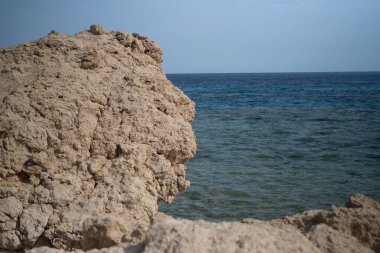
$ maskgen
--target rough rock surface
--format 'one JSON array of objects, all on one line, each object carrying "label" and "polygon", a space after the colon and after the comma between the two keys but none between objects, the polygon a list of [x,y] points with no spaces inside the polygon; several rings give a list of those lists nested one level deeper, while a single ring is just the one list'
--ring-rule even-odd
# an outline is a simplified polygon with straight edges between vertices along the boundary
[{"label": "rough rock surface", "polygon": [[[92,253],[119,253],[184,252],[259,252],[267,253],[282,252],[295,252],[350,253],[364,253],[379,252],[378,243],[380,238],[379,227],[380,214],[378,208],[378,202],[363,195],[357,194],[350,198],[346,205],[351,207],[353,202],[356,203],[354,208],[333,208],[329,210],[320,210],[308,211],[301,214],[265,222],[249,218],[245,219],[241,222],[225,222],[217,223],[201,221],[193,221],[181,219],[174,219],[162,214],[157,215],[148,231],[145,241],[134,246],[125,246],[121,245],[114,247],[88,251]],[[65,253],[55,249],[47,248],[36,248],[30,253]],[[76,251],[72,253],[83,253],[83,251]]]},{"label": "rough rock surface", "polygon": [[158,216],[148,233],[145,243],[145,253],[156,252],[308,252],[341,253],[349,252],[362,253],[380,252],[380,215],[379,202],[360,194],[355,194],[349,198],[345,207],[339,208],[333,207],[328,210],[320,210],[308,211],[301,214],[265,222],[249,218],[242,221],[245,225],[234,222],[212,223],[201,221],[190,221]]},{"label": "rough rock surface", "polygon": [[315,226],[311,229],[307,235],[310,241],[319,248],[322,252],[327,253],[373,253],[374,251],[360,243],[358,239],[354,237],[344,233],[340,233],[340,232],[325,224],[320,224]]},{"label": "rough rock surface", "polygon": [[[304,236],[297,230],[291,227],[279,229],[266,222],[257,221],[246,224],[238,222],[223,222],[217,223],[201,221],[193,221],[181,219],[175,219],[165,215],[160,214],[156,218],[147,235],[146,241],[143,246],[131,247],[115,247],[107,249],[87,251],[93,253],[100,253],[104,252],[111,253],[141,253],[139,252],[150,253],[162,252],[171,253],[185,253],[196,252],[203,253],[210,252],[214,253],[235,252],[259,252],[266,253],[285,252],[294,253],[301,252],[320,253],[321,251],[316,247]],[[29,253],[65,253],[55,249],[43,248],[36,248]],[[82,251],[71,252],[74,253],[82,253]]]},{"label": "rough rock surface", "polygon": [[[353,245],[345,245],[348,253],[350,247],[353,252],[363,252],[352,250],[357,248],[358,242],[364,247],[369,248],[376,252],[380,252],[380,215],[379,202],[360,194],[355,194],[349,198],[346,204],[347,207],[340,207],[338,208],[334,206],[327,210],[313,210],[304,212],[304,213],[279,219],[273,220],[272,224],[279,226],[289,225],[294,226],[318,245],[324,244],[323,248],[323,252],[344,252],[344,244],[351,242]],[[327,238],[321,239],[323,234]],[[330,244],[325,244],[329,240]],[[353,237],[354,240],[348,239]]]},{"label": "rough rock surface", "polygon": [[319,252],[321,251],[296,229],[290,227],[278,228],[266,222],[257,221],[246,224],[237,222],[224,222],[216,223],[201,221],[194,221],[165,217],[163,218],[158,218],[152,226],[148,233],[147,242],[144,253],[163,252],[173,253],[202,252],[260,252],[264,253],[285,252],[293,253],[300,252]]},{"label": "rough rock surface", "polygon": [[362,194],[361,194],[358,193],[351,196],[346,203],[346,207],[349,208],[361,208],[369,210],[369,209],[380,212],[380,203],[375,200],[368,197]]},{"label": "rough rock surface", "polygon": [[39,40],[0,50],[0,249],[18,250],[30,248],[37,245],[47,245],[67,250],[78,248],[108,247],[118,243],[133,244],[144,239],[144,234],[157,210],[157,201],[162,200],[169,202],[181,190],[186,187],[184,161],[193,157],[196,149],[194,136],[190,124],[195,112],[193,102],[167,79],[161,68],[162,54],[158,44],[140,35],[115,31],[109,32],[95,24],[91,29],[72,36],[54,32]]}]

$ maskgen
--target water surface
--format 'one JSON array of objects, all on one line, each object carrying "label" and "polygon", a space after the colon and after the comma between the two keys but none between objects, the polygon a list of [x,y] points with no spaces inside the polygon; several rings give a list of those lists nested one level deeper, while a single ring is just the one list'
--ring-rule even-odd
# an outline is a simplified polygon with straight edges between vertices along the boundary
[{"label": "water surface", "polygon": [[380,200],[380,71],[370,73],[300,73],[278,74],[196,74],[168,75],[169,79],[186,93],[196,104],[197,113],[193,125],[197,140],[198,150],[195,159],[187,162],[187,179],[191,181],[191,186],[176,197],[171,205],[161,204],[160,210],[177,217],[212,220],[235,220],[249,217],[268,219],[298,213],[308,209],[325,208],[333,204],[342,206],[350,194],[360,192]]}]

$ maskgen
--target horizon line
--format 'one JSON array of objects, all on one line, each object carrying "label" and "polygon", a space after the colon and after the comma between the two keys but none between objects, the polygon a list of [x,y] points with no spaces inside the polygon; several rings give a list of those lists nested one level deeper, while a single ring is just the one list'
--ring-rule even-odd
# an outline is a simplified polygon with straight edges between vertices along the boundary
[{"label": "horizon line", "polygon": [[364,70],[362,71],[299,71],[281,72],[192,72],[172,73],[164,73],[167,75],[177,75],[196,74],[200,74],[198,75],[205,74],[299,74],[316,73],[314,74],[323,73],[375,73],[380,72],[380,70],[374,70],[376,71],[368,70],[370,71]]}]

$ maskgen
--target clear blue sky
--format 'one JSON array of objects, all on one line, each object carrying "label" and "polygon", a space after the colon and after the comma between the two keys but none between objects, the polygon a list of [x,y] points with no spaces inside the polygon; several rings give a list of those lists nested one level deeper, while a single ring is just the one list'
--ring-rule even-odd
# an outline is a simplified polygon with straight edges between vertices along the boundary
[{"label": "clear blue sky", "polygon": [[51,29],[71,34],[88,28],[93,23],[98,23],[110,30],[122,30],[146,35],[160,44],[164,53],[164,70],[169,73],[251,72],[293,72],[316,71],[380,71],[380,0],[219,0],[103,0],[0,0],[0,48],[45,36]]}]

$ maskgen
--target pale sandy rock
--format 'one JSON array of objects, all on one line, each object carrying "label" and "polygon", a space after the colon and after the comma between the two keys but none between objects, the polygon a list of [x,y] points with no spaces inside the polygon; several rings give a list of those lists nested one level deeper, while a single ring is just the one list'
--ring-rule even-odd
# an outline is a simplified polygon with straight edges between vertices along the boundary
[{"label": "pale sandy rock", "polygon": [[[67,250],[81,248],[83,243],[87,248],[109,246],[109,242],[133,244],[141,241],[158,209],[159,200],[170,202],[176,194],[187,186],[184,162],[193,157],[196,149],[195,139],[190,123],[195,114],[194,103],[167,79],[161,68],[162,54],[159,45],[143,36],[121,32],[108,32],[102,27],[95,25],[89,31],[81,32],[72,36],[55,32],[36,41],[0,50],[0,248],[13,250],[48,244]],[[84,238],[95,238],[105,241],[90,246]],[[107,231],[102,235],[95,235],[95,229]],[[83,236],[83,221],[87,232],[87,237]]]},{"label": "pale sandy rock", "polygon": [[22,211],[22,203],[14,197],[12,196],[13,197],[3,198],[5,199],[0,199],[0,222],[5,222],[18,217],[18,216]]},{"label": "pale sandy rock", "polygon": [[[110,247],[118,244],[119,243],[128,242],[124,236],[126,234],[125,227],[120,221],[111,216],[100,219],[96,218],[90,218],[84,221],[83,226],[83,231],[84,237],[82,241],[82,246],[83,250],[93,249],[96,248],[98,249]],[[136,229],[134,233],[139,233],[141,237],[144,233]],[[142,240],[144,238],[139,238]]]},{"label": "pale sandy rock", "polygon": [[0,199],[0,236],[1,234],[0,243],[0,248],[13,250],[18,249],[22,247],[21,241],[19,237],[16,233],[17,219],[22,212],[23,209],[22,204],[19,200],[12,196],[6,198]]},{"label": "pale sandy rock", "polygon": [[[207,222],[201,220],[195,221],[180,219],[175,219],[160,213],[155,219],[151,227],[143,244],[139,244],[134,246],[125,246],[121,245],[113,247],[87,251],[87,253],[143,253],[164,252],[168,253],[173,252],[179,253],[204,252],[259,252],[263,253],[286,252],[311,252],[320,253],[321,251],[317,248],[303,235],[297,230],[291,227],[287,227],[281,229],[274,226],[269,223],[251,219],[249,224],[234,222],[221,222],[219,223]],[[50,248],[43,247],[37,248],[27,252],[34,253],[64,253]],[[77,250],[70,253],[82,253],[83,251]]]},{"label": "pale sandy rock", "polygon": [[[19,237],[16,233],[15,229],[8,231],[6,230],[2,231],[1,234],[0,247],[3,249],[9,249],[9,251],[21,249],[22,247],[22,243]],[[1,253],[1,249],[0,251]]]},{"label": "pale sandy rock", "polygon": [[108,31],[103,27],[99,25],[94,24],[90,26],[90,32],[95,35],[100,35],[108,33]]},{"label": "pale sandy rock", "polygon": [[53,209],[50,205],[43,205],[33,204],[26,208],[23,212],[20,217],[19,229],[21,236],[21,240],[23,241],[24,247],[30,247],[34,246],[37,241],[40,237],[44,231],[47,224],[49,218],[52,213]]},{"label": "pale sandy rock", "polygon": [[48,247],[44,246],[46,247],[40,247],[32,249],[26,252],[31,253],[65,253],[65,251],[61,249],[57,249]]},{"label": "pale sandy rock", "polygon": [[174,219],[170,217],[158,217],[147,234],[147,244],[143,253],[158,252],[172,252],[183,253],[194,252],[260,252],[264,253],[268,252],[321,252],[308,239],[295,229],[289,227],[280,229],[267,223],[258,221],[252,224],[247,224],[236,222],[224,222],[216,223],[201,221],[193,221],[181,219]]},{"label": "pale sandy rock", "polygon": [[[99,249],[95,249],[87,251],[79,250],[72,251],[69,253],[85,253],[83,252],[90,253],[142,253],[144,249],[145,248],[141,245],[129,246],[123,246],[119,245],[121,246],[116,246],[107,248]],[[35,248],[31,250],[27,251],[27,253],[66,253],[66,251],[48,247],[38,247],[40,248]]]},{"label": "pale sandy rock", "polygon": [[[334,206],[327,210],[315,210],[307,211],[301,214],[290,216],[280,219],[273,220],[272,224],[280,227],[290,225],[295,227],[305,234],[309,233],[316,226],[320,224],[324,224],[343,234],[342,236],[351,236],[356,238],[363,245],[374,250],[376,252],[380,252],[380,212],[378,208],[378,202],[363,195],[355,195],[347,202],[349,203],[356,199],[357,205],[361,205],[364,207],[346,208],[338,208]],[[330,236],[333,237],[336,233]]]},{"label": "pale sandy rock", "polygon": [[357,238],[340,232],[336,230],[331,227],[324,224],[320,224],[315,226],[309,231],[307,235],[310,241],[319,248],[322,252],[327,253],[372,253],[374,252],[371,248],[366,247],[359,242]]},{"label": "pale sandy rock", "polygon": [[346,207],[349,208],[362,208],[367,209],[376,210],[380,212],[380,203],[375,200],[368,197],[362,194],[361,194],[358,193],[351,196],[350,197],[346,203]]},{"label": "pale sandy rock", "polygon": [[[366,227],[370,223],[375,221],[365,213],[377,208],[357,208],[353,209],[343,208],[333,208],[329,210],[308,211],[302,214],[266,222],[250,218],[243,219],[241,223],[235,222],[223,222],[217,223],[201,221],[193,221],[181,219],[175,219],[159,213],[154,220],[144,242],[133,246],[122,244],[113,247],[87,251],[92,253],[107,252],[131,252],[135,253],[148,252],[318,252],[331,253],[354,252],[379,252],[376,242],[377,235],[373,228]],[[112,222],[107,225],[107,221],[100,224],[101,229],[107,228],[111,231],[114,226]],[[363,242],[363,236],[366,232],[366,238],[372,238],[371,244]],[[363,227],[360,234],[353,233],[361,223]],[[364,196],[365,201],[366,203],[371,200]],[[34,253],[40,253],[39,249],[34,249]],[[362,216],[358,215],[358,211],[362,211]],[[84,252],[76,250],[75,253]],[[348,230],[351,225],[353,230]],[[53,248],[51,253],[56,253]],[[377,205],[365,205],[372,207]]]}]

